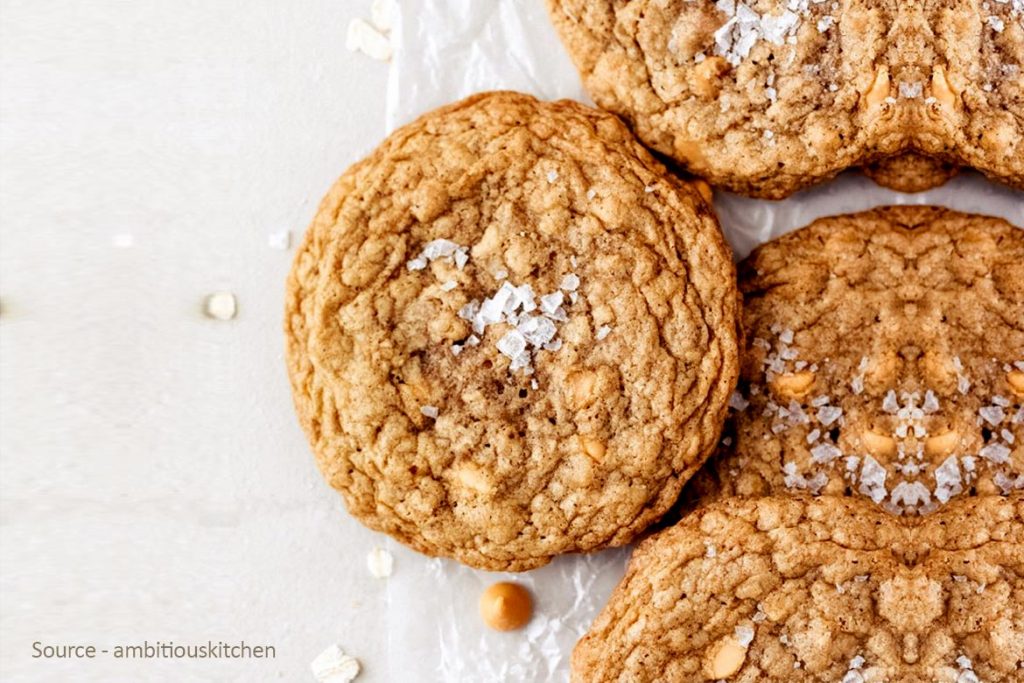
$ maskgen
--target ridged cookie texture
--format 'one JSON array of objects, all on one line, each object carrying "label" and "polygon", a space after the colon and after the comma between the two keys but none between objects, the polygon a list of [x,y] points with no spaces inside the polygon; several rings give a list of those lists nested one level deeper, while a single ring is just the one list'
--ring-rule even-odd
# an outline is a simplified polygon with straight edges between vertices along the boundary
[{"label": "ridged cookie texture", "polygon": [[909,155],[935,158],[934,169],[906,162],[872,174],[891,187],[913,192],[941,182],[950,175],[943,166],[968,165],[1008,184],[1024,187],[1024,3],[1019,0],[959,0],[953,3],[924,0],[849,0],[842,3],[808,0],[547,0],[551,17],[595,102],[626,119],[644,143],[718,186],[753,196],[778,198],[831,177],[848,167],[875,164],[885,157]]},{"label": "ridged cookie texture", "polygon": [[571,663],[574,683],[681,683],[711,681],[734,683],[917,683],[1018,682],[1024,670],[1024,501],[1019,497],[964,499],[931,516],[897,520],[863,501],[839,498],[770,498],[722,501],[696,511],[678,524],[642,542],[634,554],[624,578],[586,636],[576,646]]},{"label": "ridged cookie texture", "polygon": [[942,185],[959,172],[959,166],[930,157],[912,153],[895,156],[883,158],[876,162],[863,167],[862,171],[876,183],[884,187],[904,192],[921,192]]},{"label": "ridged cookie texture", "polygon": [[1024,231],[1002,220],[927,207],[891,207],[857,214],[827,218],[761,246],[740,267],[740,285],[744,298],[745,349],[741,355],[741,379],[726,428],[723,448],[701,475],[698,488],[713,496],[758,496],[796,491],[866,498],[894,514],[923,514],[968,495],[1004,495],[1024,488]]},{"label": "ridged cookie texture", "polygon": [[327,194],[296,256],[287,284],[286,357],[297,411],[324,476],[343,496],[352,515],[424,553],[454,558],[477,568],[520,571],[544,565],[553,555],[627,543],[670,508],[683,485],[714,447],[738,372],[738,297],[732,260],[711,210],[694,187],[669,176],[614,116],[567,101],[544,103],[526,95],[504,92],[478,95],[426,115],[390,136],[374,153],[348,170]]}]

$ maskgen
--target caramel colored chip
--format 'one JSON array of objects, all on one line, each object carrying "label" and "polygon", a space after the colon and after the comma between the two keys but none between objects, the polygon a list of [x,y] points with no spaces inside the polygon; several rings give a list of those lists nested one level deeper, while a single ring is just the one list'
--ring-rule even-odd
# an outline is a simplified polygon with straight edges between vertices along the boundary
[{"label": "caramel colored chip", "polygon": [[781,397],[790,398],[801,398],[805,396],[810,392],[814,385],[815,377],[814,373],[809,371],[798,372],[778,375],[772,379],[771,385],[774,392]]},{"label": "caramel colored chip", "polygon": [[532,615],[532,599],[530,593],[524,588],[518,584],[507,582],[500,582],[492,585],[484,591],[480,598],[479,605],[481,617],[490,628],[501,631],[507,631],[519,629],[528,623]]},{"label": "caramel colored chip", "polygon": [[732,636],[726,636],[709,650],[704,665],[704,672],[708,678],[717,680],[729,678],[740,670],[746,658],[747,648],[741,644]]}]

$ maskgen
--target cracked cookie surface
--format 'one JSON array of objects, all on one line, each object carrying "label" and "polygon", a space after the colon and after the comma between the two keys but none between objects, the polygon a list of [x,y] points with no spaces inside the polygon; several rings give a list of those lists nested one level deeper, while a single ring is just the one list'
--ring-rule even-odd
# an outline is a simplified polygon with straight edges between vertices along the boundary
[{"label": "cracked cookie surface", "polygon": [[693,512],[680,523],[640,543],[624,578],[572,656],[572,680],[579,683],[725,680],[731,683],[778,682],[917,683],[983,681],[999,683],[1018,681],[1024,658],[1024,501],[1017,497],[964,499],[931,516],[897,521],[863,501],[838,498],[785,497],[721,501]]},{"label": "cracked cookie surface", "polygon": [[887,157],[909,155],[932,157],[936,166],[925,176],[922,163],[895,165],[873,175],[896,189],[915,191],[944,180],[943,165],[970,165],[1005,183],[1024,188],[1024,76],[1024,3],[1019,0],[938,2],[927,0],[852,0],[840,3],[815,0],[547,0],[551,17],[595,102],[626,119],[645,143],[715,185],[749,195],[778,199],[854,166],[872,166]]},{"label": "cracked cookie surface", "polygon": [[741,379],[726,426],[724,444],[694,486],[712,496],[759,496],[797,490],[868,498],[892,513],[927,513],[959,496],[1005,494],[1024,488],[1024,231],[1002,220],[928,207],[891,207],[858,214],[827,218],[761,246],[740,267],[740,287],[744,297],[745,348],[741,356]]},{"label": "cracked cookie surface", "polygon": [[524,570],[543,565],[554,555],[626,543],[672,506],[683,484],[713,449],[737,374],[738,298],[731,256],[708,205],[694,186],[669,176],[615,117],[571,102],[544,103],[516,93],[488,93],[436,110],[393,134],[368,158],[349,169],[329,191],[298,252],[287,285],[286,356],[297,411],[326,480],[341,492],[352,515],[422,552],[493,570]]}]

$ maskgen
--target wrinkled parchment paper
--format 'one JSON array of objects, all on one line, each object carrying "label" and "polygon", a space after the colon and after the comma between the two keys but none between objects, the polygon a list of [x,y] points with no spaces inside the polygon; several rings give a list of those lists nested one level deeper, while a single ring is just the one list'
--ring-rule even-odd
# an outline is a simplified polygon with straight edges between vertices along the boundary
[{"label": "wrinkled parchment paper", "polygon": [[[432,680],[449,682],[520,681],[567,681],[571,648],[588,627],[622,575],[630,549],[615,549],[592,555],[559,557],[549,566],[522,575],[495,574],[468,569],[453,561],[425,558],[388,539],[387,546],[396,556],[396,569],[388,584],[389,680]],[[549,22],[542,0],[398,0],[399,12],[391,37],[395,50],[388,83],[387,123],[389,131],[436,107],[483,90],[512,89],[531,93],[545,99],[570,98],[590,103],[577,74]],[[963,173],[942,188],[910,196],[881,188],[854,171],[824,185],[779,202],[748,199],[720,191],[714,200],[726,235],[739,260],[764,241],[804,225],[818,217],[861,210],[887,204],[938,204],[964,211],[999,215],[1024,227],[1024,194],[990,183],[976,173]],[[488,631],[479,619],[476,603],[482,590],[495,581],[510,579],[522,582],[535,593],[535,617],[525,631],[508,634]],[[384,663],[367,663],[380,671]]]}]

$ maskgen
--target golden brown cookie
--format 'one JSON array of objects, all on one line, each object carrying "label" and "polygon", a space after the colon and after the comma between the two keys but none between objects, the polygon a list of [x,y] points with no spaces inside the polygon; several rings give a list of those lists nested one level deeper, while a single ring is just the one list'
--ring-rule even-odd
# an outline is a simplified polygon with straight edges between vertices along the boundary
[{"label": "golden brown cookie", "polygon": [[1007,493],[1024,487],[1024,233],[1002,220],[927,207],[892,207],[858,214],[827,218],[759,247],[739,268],[747,340],[741,363],[741,377],[721,452],[714,458],[700,488],[714,495],[758,496],[793,491],[868,498],[892,513],[927,513],[958,496]]},{"label": "golden brown cookie", "polygon": [[626,575],[572,656],[572,680],[577,683],[631,682],[826,683],[923,683],[1016,682],[1024,669],[1024,499],[1017,497],[964,499],[929,517],[897,520],[863,501],[838,498],[787,497],[722,501],[696,511],[676,525],[642,542],[632,557]]},{"label": "golden brown cookie", "polygon": [[[956,3],[853,0],[841,3],[804,0],[547,0],[552,19],[595,102],[626,119],[644,143],[720,187],[759,197],[780,198],[846,169],[909,153],[931,157],[938,163],[973,166],[994,178],[1019,187],[1024,186],[1024,79],[1024,8],[1018,0],[967,0]],[[891,185],[912,187],[913,177],[903,182],[890,173],[884,176]]]},{"label": "golden brown cookie", "polygon": [[543,103],[525,95],[505,92],[478,95],[426,115],[390,136],[374,153],[348,170],[329,191],[300,248],[287,284],[287,362],[298,413],[326,480],[342,494],[352,515],[424,553],[451,557],[486,570],[525,570],[544,565],[554,555],[626,543],[667,510],[715,444],[737,374],[738,299],[731,256],[709,207],[695,188],[668,175],[614,116],[567,101]]}]

